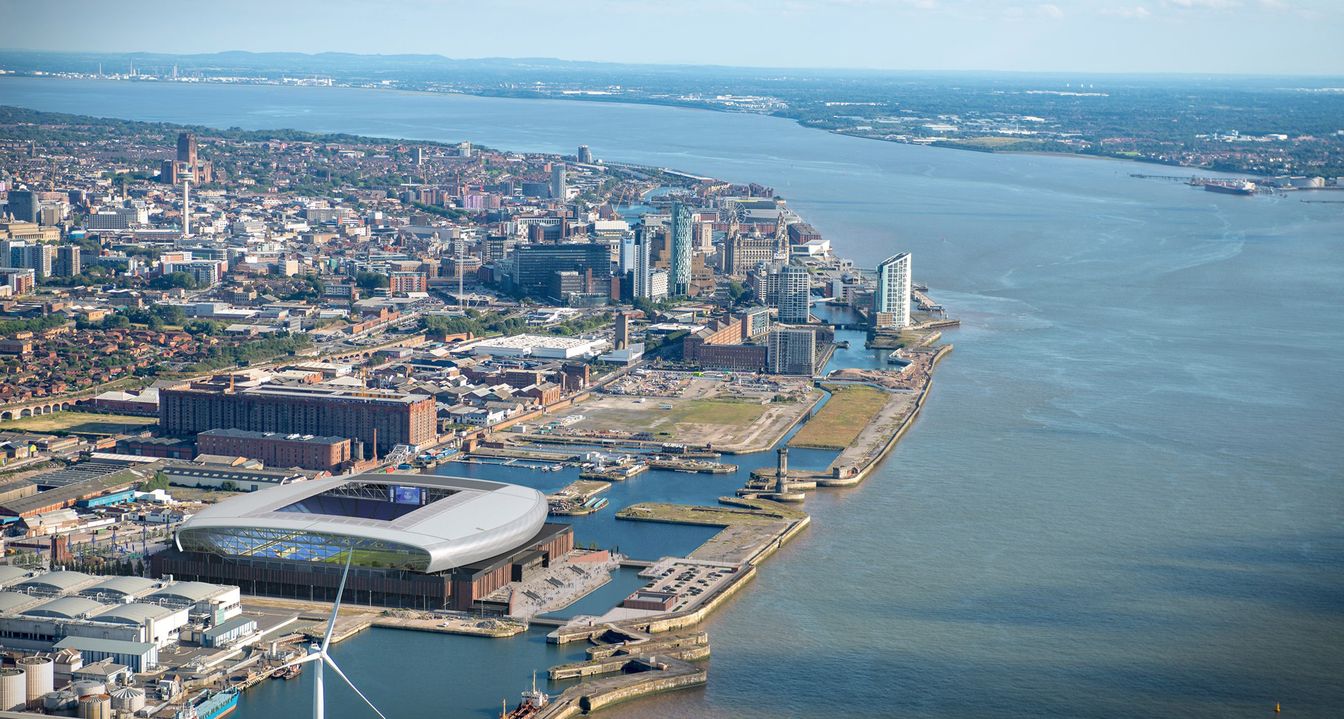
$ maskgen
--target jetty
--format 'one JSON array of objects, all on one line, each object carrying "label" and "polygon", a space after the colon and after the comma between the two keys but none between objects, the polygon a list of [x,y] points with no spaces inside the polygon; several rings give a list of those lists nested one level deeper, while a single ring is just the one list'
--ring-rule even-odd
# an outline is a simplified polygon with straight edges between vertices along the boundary
[{"label": "jetty", "polygon": [[607,500],[598,498],[599,494],[608,490],[611,486],[609,482],[580,479],[547,496],[549,512],[552,516],[573,516],[591,514],[606,506]]},{"label": "jetty", "polygon": [[545,706],[535,715],[536,719],[569,719],[587,714],[620,702],[663,692],[706,684],[708,675],[707,668],[700,662],[710,656],[708,637],[704,632],[655,640],[639,636],[617,634],[624,638],[613,644],[602,644],[588,648],[589,660],[552,667],[549,674],[552,679],[586,678],[578,684],[569,688]]},{"label": "jetty", "polygon": [[669,470],[688,473],[725,474],[735,473],[738,469],[737,464],[724,463],[663,455],[658,455],[648,461],[648,466],[655,469]]}]

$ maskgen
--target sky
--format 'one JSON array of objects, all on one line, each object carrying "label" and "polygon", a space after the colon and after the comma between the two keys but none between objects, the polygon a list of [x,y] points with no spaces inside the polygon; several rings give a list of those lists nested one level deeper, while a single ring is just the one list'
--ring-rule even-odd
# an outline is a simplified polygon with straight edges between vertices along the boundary
[{"label": "sky", "polygon": [[910,70],[969,70],[1344,75],[1344,0],[778,0],[57,0],[0,0],[0,48],[79,51],[200,53],[224,50],[439,54],[454,58],[537,57],[616,62]]}]

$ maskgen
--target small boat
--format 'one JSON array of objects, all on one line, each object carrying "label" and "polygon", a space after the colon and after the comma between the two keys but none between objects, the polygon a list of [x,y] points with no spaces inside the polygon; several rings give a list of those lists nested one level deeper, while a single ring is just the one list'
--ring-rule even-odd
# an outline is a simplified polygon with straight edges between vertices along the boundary
[{"label": "small boat", "polygon": [[301,674],[302,670],[301,665],[290,665],[292,666],[278,668],[271,673],[270,678],[286,680],[297,678]]}]

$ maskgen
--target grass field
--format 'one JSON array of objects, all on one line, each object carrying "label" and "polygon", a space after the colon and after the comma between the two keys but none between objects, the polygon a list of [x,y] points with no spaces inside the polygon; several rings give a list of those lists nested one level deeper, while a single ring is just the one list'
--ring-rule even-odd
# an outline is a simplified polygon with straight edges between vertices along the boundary
[{"label": "grass field", "polygon": [[705,399],[684,401],[678,404],[674,409],[661,411],[670,424],[706,424],[743,426],[755,421],[764,413],[766,406],[759,403],[728,400]]},{"label": "grass field", "polygon": [[792,446],[833,449],[842,449],[850,446],[884,406],[888,398],[888,393],[865,385],[849,385],[834,388],[832,397],[825,404],[794,436],[788,444]]},{"label": "grass field", "polygon": [[[723,427],[744,428],[758,419],[767,408],[759,403],[730,400],[704,399],[695,400],[651,398],[640,404],[633,404],[628,398],[603,398],[580,407],[580,412],[587,417],[586,427],[594,429],[606,429],[633,432],[649,432],[656,435],[670,436],[676,434],[678,427],[714,425]],[[671,409],[662,409],[662,405],[671,405]]]},{"label": "grass field", "polygon": [[124,415],[87,413],[75,411],[63,411],[44,415],[0,422],[0,430],[18,430],[34,432],[58,432],[72,434],[105,435],[118,434],[143,428],[157,423],[157,418]]}]

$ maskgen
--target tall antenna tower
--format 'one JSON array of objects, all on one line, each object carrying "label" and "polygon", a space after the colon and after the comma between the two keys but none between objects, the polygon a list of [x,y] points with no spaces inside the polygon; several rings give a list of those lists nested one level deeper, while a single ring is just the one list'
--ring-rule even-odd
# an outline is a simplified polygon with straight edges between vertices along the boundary
[{"label": "tall antenna tower", "polygon": [[183,237],[190,237],[190,212],[189,189],[190,180],[184,178],[183,183],[183,205],[182,214],[183,220],[182,224],[183,228]]},{"label": "tall antenna tower", "polygon": [[464,238],[459,237],[455,239],[456,259],[455,266],[457,277],[459,310],[464,312],[465,306],[465,300],[463,290],[463,257],[465,242]]}]

